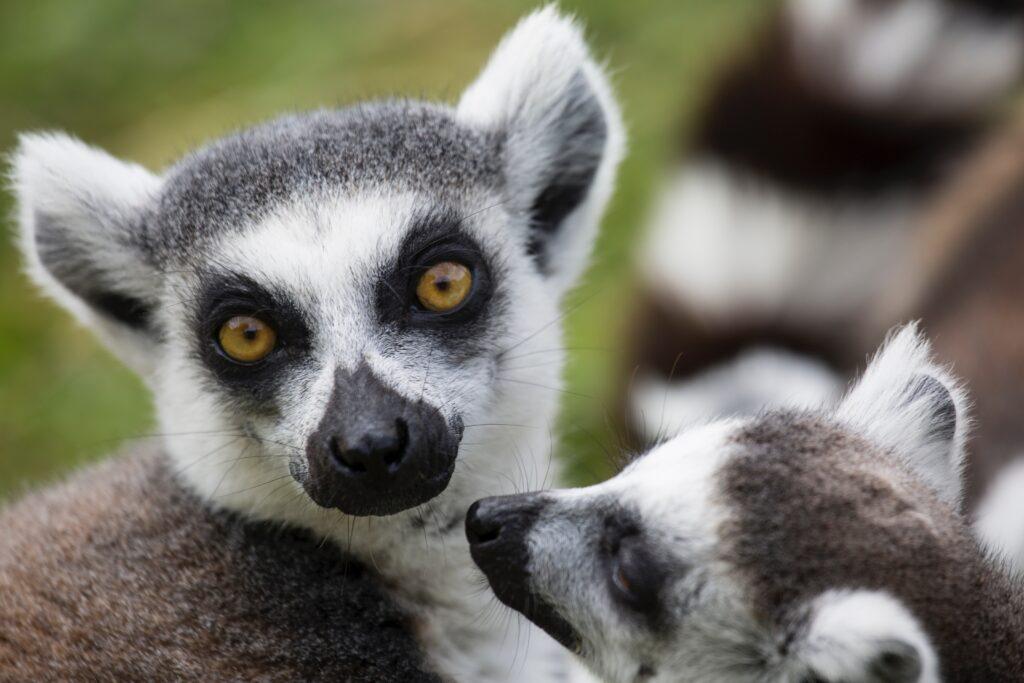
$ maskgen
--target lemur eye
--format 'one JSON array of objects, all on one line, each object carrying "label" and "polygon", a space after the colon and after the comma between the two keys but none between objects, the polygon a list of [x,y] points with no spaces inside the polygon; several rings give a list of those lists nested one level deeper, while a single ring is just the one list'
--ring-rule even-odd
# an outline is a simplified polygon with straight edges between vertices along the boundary
[{"label": "lemur eye", "polygon": [[467,298],[472,288],[472,275],[468,267],[460,263],[449,261],[444,261],[431,266],[421,275],[416,288],[416,293],[419,303],[426,309],[434,312],[443,313],[452,311],[459,307]]},{"label": "lemur eye", "polygon": [[276,331],[268,324],[258,318],[240,315],[232,317],[221,326],[218,335],[219,345],[223,352],[231,359],[239,363],[248,364],[255,363],[261,360],[271,353],[275,348],[277,337]]}]

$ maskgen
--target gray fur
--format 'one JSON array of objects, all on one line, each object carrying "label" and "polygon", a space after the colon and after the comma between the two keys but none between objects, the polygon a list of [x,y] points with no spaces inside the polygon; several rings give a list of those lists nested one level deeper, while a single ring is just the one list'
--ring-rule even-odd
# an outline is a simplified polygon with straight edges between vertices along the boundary
[{"label": "gray fur", "polygon": [[378,577],[330,543],[278,525],[247,522],[229,513],[212,511],[183,488],[160,453],[142,449],[79,473],[69,482],[9,506],[0,516],[0,680],[277,680],[428,681],[436,678],[425,671],[421,654],[411,634],[415,626],[380,590]]},{"label": "gray fur", "polygon": [[199,257],[195,243],[250,223],[278,203],[300,195],[311,195],[338,190],[348,192],[378,188],[424,192],[439,199],[464,196],[468,186],[496,190],[503,183],[499,168],[501,138],[458,123],[449,107],[410,101],[386,101],[283,117],[224,138],[187,156],[168,172],[167,180],[147,234],[155,253],[184,253]]},{"label": "gray fur", "polygon": [[734,514],[723,536],[722,558],[746,576],[757,614],[772,624],[783,625],[797,607],[826,590],[841,587],[885,590],[903,602],[919,620],[935,644],[946,680],[1018,681],[1024,672],[1024,599],[1021,588],[986,558],[962,518],[876,446],[815,416],[777,412],[755,421],[733,437],[742,454],[732,459],[720,474],[721,487]]}]

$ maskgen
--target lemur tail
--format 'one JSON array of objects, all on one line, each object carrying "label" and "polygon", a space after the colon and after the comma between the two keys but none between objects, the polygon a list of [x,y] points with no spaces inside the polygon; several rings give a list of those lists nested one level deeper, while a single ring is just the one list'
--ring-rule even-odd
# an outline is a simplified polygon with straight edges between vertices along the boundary
[{"label": "lemur tail", "polygon": [[765,30],[755,50],[733,64],[717,84],[699,121],[692,153],[720,159],[724,164],[807,194],[892,192],[933,182],[986,124],[985,114],[1019,82],[1024,64],[1024,2],[1003,0],[788,0]]},{"label": "lemur tail", "polygon": [[[850,371],[878,341],[859,331],[866,312],[874,307],[910,249],[911,226],[954,169],[972,154],[994,123],[992,114],[1024,76],[1024,3],[1019,0],[787,0],[762,28],[754,47],[736,57],[713,83],[689,133],[684,157],[668,177],[641,255],[642,298],[630,329],[633,339],[623,370],[621,415],[626,419],[625,441],[644,443],[653,399],[629,396],[629,387],[654,386],[663,394],[655,423],[678,402],[673,400],[675,386],[763,347],[806,356],[842,373]],[[668,414],[664,423],[686,422],[690,416]],[[770,382],[786,393],[788,382]]]}]

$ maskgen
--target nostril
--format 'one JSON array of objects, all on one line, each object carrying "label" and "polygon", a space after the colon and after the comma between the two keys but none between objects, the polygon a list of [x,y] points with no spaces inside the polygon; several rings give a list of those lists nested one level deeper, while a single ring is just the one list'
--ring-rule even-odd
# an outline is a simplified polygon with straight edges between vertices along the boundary
[{"label": "nostril", "polygon": [[409,438],[409,433],[408,426],[405,420],[399,417],[395,421],[395,432],[394,437],[390,437],[384,441],[379,449],[380,454],[389,470],[393,470],[402,460],[407,449]]},{"label": "nostril", "polygon": [[338,466],[353,473],[366,473],[365,457],[361,450],[357,449],[345,449],[338,438],[332,438],[329,443],[330,451],[332,457]]},{"label": "nostril", "polygon": [[500,522],[481,516],[479,508],[479,502],[475,502],[470,508],[467,513],[466,530],[468,539],[471,544],[480,545],[495,541],[500,537],[502,527]]},{"label": "nostril", "polygon": [[476,535],[477,538],[476,543],[481,544],[491,542],[496,540],[500,537],[501,527],[500,525],[493,525],[483,529]]}]

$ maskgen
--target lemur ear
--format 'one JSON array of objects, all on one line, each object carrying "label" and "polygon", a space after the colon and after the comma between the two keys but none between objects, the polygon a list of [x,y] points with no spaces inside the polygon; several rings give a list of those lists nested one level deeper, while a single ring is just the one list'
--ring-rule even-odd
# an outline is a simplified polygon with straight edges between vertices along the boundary
[{"label": "lemur ear", "polygon": [[855,591],[828,591],[814,600],[809,609],[801,636],[796,639],[792,649],[799,680],[842,681],[868,681],[882,683],[937,683],[940,679],[936,652],[917,620],[898,600],[882,592],[859,590]]},{"label": "lemur ear", "polygon": [[948,371],[933,361],[930,345],[913,323],[894,333],[872,360],[864,374],[840,404],[836,415],[873,441],[891,450],[914,473],[950,504],[959,505],[962,491],[962,469],[966,436],[969,430],[967,392]]},{"label": "lemur ear", "polygon": [[160,186],[159,178],[137,165],[124,162],[62,133],[22,135],[13,157],[11,184],[17,199],[21,246],[31,278],[47,293],[98,334],[125,362],[140,372],[148,372],[154,332],[151,317],[156,299],[158,280],[143,245],[142,224],[144,211]]},{"label": "lemur ear", "polygon": [[624,150],[624,128],[607,77],[590,56],[579,27],[550,5],[526,17],[503,39],[480,76],[464,93],[458,105],[458,118],[470,124],[498,133],[503,139],[503,161],[510,209],[526,217],[531,225],[528,246],[542,271],[565,290],[578,279],[587,262],[599,220],[612,189],[615,172]]}]

